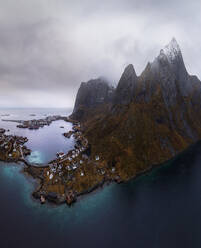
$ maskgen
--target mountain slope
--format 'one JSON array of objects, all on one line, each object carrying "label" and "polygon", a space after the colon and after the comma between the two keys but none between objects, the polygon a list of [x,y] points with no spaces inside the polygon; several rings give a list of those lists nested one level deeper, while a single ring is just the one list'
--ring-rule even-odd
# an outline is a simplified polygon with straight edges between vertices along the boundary
[{"label": "mountain slope", "polygon": [[[99,153],[103,160],[107,162],[109,166],[114,164],[121,178],[125,180],[150,167],[150,165],[161,163],[171,158],[191,144],[201,138],[201,83],[197,77],[189,75],[185,67],[181,51],[175,39],[173,39],[160,53],[153,62],[148,64],[142,74],[137,78],[133,66],[129,65],[125,70],[114,93],[111,101],[107,102],[103,102],[99,108],[93,108],[93,114],[88,112],[85,122],[78,118],[82,123],[84,132],[90,143],[92,148],[92,155]],[[83,110],[88,111],[88,109]]]}]

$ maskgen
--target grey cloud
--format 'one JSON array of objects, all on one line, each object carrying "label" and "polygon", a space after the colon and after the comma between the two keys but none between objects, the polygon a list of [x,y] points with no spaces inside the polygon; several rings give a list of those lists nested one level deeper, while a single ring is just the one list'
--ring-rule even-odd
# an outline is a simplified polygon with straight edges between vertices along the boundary
[{"label": "grey cloud", "polygon": [[149,61],[152,61],[162,47],[175,35],[181,46],[187,67],[191,73],[201,76],[200,67],[201,47],[200,27],[201,21],[200,13],[201,9],[200,1],[186,1],[136,0],[112,0],[108,1],[88,0],[83,1],[79,0],[70,1],[58,0],[34,0],[6,1],[0,0],[0,106],[37,106],[46,107],[50,106],[60,107],[73,105],[76,93],[80,83],[99,76],[105,76],[116,84],[125,66],[132,62],[139,75]]}]

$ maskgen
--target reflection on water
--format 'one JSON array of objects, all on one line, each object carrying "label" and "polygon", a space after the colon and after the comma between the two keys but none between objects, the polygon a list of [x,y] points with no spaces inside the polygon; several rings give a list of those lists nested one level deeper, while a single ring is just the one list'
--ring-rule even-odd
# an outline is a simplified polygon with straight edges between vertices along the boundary
[{"label": "reflection on water", "polygon": [[[28,148],[29,148],[33,151],[32,153],[28,158],[30,162],[42,163],[47,162],[55,158],[56,157],[56,153],[60,151],[66,152],[74,147],[74,140],[72,136],[70,139],[64,137],[62,133],[67,132],[72,129],[72,124],[61,120],[53,122],[50,126],[44,126],[44,127],[37,130],[26,130],[24,135],[25,135],[29,140],[26,144]],[[65,128],[60,128],[62,126]]]},{"label": "reflection on water", "polygon": [[[30,162],[39,163],[44,163],[49,161],[55,158],[57,152],[60,151],[66,152],[74,147],[74,140],[72,136],[70,139],[65,138],[62,134],[71,130],[73,124],[61,120],[53,122],[50,126],[45,126],[37,130],[21,129],[16,127],[17,123],[13,122],[6,122],[1,120],[6,119],[13,120],[19,120],[23,119],[24,120],[44,118],[46,116],[51,115],[55,115],[68,116],[71,111],[64,109],[6,109],[0,110],[1,119],[0,122],[0,127],[2,128],[9,129],[9,133],[8,131],[7,134],[11,134],[28,137],[28,141],[25,145],[32,150],[31,155],[27,157]],[[4,116],[5,114],[9,114],[9,116]],[[31,116],[32,113],[35,116]],[[62,125],[65,128],[61,128]]]}]

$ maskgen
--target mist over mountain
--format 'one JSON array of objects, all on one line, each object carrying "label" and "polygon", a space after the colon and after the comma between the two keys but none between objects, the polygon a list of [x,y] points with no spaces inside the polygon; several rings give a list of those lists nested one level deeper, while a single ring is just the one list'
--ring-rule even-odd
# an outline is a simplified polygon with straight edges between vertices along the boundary
[{"label": "mist over mountain", "polygon": [[201,38],[199,34],[201,19],[201,4],[199,0],[189,1],[185,0],[169,1],[149,0],[126,0],[122,1],[118,0],[102,1],[94,0],[78,1],[54,0],[34,0],[6,1],[0,0],[0,15],[1,19],[0,26],[1,35],[0,40],[0,106],[5,107],[73,107],[75,98],[80,82],[103,75],[116,86],[123,70],[129,64],[133,64],[137,75],[141,74],[147,62],[152,60],[162,46],[170,40],[175,35],[182,49],[188,71],[200,77]]},{"label": "mist over mountain", "polygon": [[[88,138],[95,152],[100,154],[109,161],[116,161],[124,171],[124,177],[128,178],[151,165],[164,162],[183,150],[188,146],[201,138],[201,82],[197,77],[189,74],[186,69],[181,50],[175,38],[173,38],[168,45],[163,48],[153,62],[149,62],[140,76],[136,75],[133,65],[128,65],[125,69],[120,79],[116,89],[112,89],[108,84],[94,80],[83,84],[82,83],[77,95],[75,107],[71,117],[82,122],[84,126],[85,134]],[[83,94],[88,103],[83,102]],[[111,94],[108,102],[108,92],[111,92]],[[99,89],[97,89],[97,82],[99,82]],[[99,104],[94,104],[97,100]]]}]

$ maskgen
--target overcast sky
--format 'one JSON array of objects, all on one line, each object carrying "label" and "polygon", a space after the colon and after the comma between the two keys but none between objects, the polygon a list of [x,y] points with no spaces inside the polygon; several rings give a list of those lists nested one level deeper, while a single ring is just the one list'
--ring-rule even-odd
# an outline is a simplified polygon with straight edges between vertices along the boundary
[{"label": "overcast sky", "polygon": [[81,82],[104,75],[115,84],[118,80],[126,65],[132,62],[138,75],[142,72],[148,61],[153,61],[160,51],[174,36],[180,45],[187,68],[189,73],[198,75],[201,79],[201,36],[200,32],[201,24],[201,0],[171,0],[165,1],[157,0],[51,0],[0,0],[0,107],[73,107],[76,93]]}]

